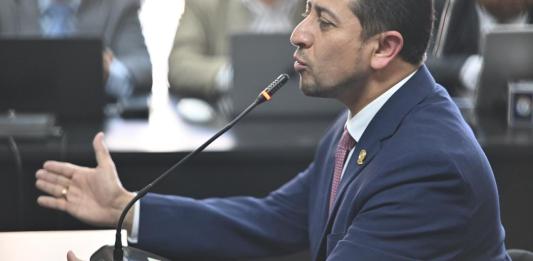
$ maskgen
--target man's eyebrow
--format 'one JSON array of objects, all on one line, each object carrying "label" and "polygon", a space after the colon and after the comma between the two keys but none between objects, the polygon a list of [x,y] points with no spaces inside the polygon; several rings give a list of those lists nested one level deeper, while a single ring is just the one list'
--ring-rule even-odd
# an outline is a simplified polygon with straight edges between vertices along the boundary
[{"label": "man's eyebrow", "polygon": [[329,15],[334,21],[335,22],[339,22],[339,20],[337,16],[334,12],[327,8],[316,4],[313,7],[313,4],[309,2],[308,3],[308,8],[314,8],[316,12],[320,15],[323,13],[325,13]]}]

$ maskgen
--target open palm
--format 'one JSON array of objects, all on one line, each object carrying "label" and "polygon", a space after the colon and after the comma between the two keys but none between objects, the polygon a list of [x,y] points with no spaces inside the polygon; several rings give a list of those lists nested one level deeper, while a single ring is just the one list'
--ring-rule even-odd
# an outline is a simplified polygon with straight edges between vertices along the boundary
[{"label": "open palm", "polygon": [[100,133],[95,136],[93,143],[97,161],[97,168],[91,168],[79,166],[70,163],[53,161],[48,161],[44,163],[43,168],[38,170],[36,174],[37,179],[36,184],[37,188],[50,195],[39,197],[37,201],[39,205],[50,208],[64,211],[81,220],[92,225],[109,226],[114,226],[117,222],[119,216],[128,201],[132,199],[134,195],[123,188],[118,178],[115,166],[111,158],[108,150],[103,141],[104,135]]}]

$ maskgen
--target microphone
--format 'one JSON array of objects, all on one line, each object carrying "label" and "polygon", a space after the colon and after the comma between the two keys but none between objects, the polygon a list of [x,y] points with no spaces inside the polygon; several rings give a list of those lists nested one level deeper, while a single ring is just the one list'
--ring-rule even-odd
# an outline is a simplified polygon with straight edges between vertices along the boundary
[{"label": "microphone", "polygon": [[121,230],[125,218],[128,212],[137,200],[138,200],[148,193],[149,190],[167,176],[178,167],[193,157],[201,152],[209,145],[219,137],[230,129],[239,121],[258,105],[270,100],[276,91],[278,90],[288,81],[289,77],[287,74],[281,74],[261,92],[253,103],[251,104],[236,117],[208,140],[168,169],[162,174],[138,192],[134,198],[127,204],[121,214],[116,227],[116,236],[114,246],[104,245],[94,253],[89,260],[94,261],[99,261],[148,260],[152,259],[161,260],[170,260],[145,251],[128,246],[126,247],[122,247]]}]

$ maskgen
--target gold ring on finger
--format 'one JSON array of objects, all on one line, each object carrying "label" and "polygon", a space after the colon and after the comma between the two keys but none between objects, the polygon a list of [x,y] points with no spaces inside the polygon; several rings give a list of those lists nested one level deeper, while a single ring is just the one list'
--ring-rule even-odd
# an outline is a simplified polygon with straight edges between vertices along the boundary
[{"label": "gold ring on finger", "polygon": [[66,198],[68,191],[68,187],[66,187],[62,189],[61,192],[61,197]]}]

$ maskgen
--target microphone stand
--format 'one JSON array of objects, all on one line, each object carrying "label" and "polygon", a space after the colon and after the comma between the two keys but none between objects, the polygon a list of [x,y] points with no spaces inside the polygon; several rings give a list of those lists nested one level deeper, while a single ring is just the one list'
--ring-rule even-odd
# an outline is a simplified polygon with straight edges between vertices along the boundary
[{"label": "microphone stand", "polygon": [[147,194],[151,188],[167,176],[178,167],[201,152],[220,136],[230,129],[239,121],[257,106],[271,99],[273,94],[287,82],[290,77],[286,74],[281,74],[259,94],[255,101],[251,104],[235,118],[203,144],[187,155],[142,189],[135,196],[125,207],[121,214],[116,227],[116,237],[114,246],[107,245],[100,248],[90,258],[91,261],[129,261],[152,260],[152,259],[164,261],[164,260],[170,260],[148,252],[128,246],[124,247],[122,245],[121,230],[125,217],[135,202]]}]

